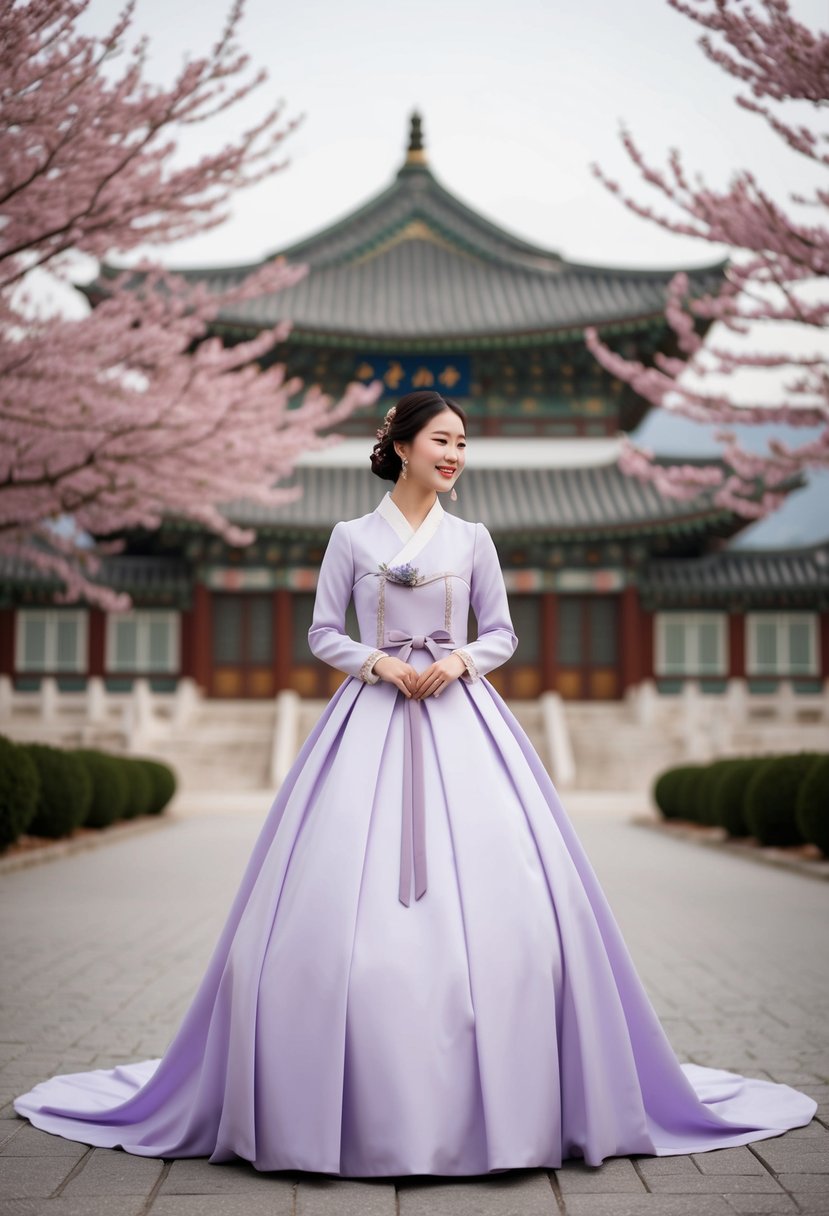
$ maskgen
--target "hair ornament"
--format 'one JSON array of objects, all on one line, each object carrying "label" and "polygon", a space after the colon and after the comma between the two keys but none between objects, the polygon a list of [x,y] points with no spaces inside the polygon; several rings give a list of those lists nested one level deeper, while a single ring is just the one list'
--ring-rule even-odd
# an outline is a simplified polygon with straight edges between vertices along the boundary
[{"label": "hair ornament", "polygon": [[396,405],[392,405],[387,411],[384,417],[384,422],[382,427],[376,430],[376,436],[379,441],[385,438],[389,431],[391,423],[395,415],[396,409]]}]

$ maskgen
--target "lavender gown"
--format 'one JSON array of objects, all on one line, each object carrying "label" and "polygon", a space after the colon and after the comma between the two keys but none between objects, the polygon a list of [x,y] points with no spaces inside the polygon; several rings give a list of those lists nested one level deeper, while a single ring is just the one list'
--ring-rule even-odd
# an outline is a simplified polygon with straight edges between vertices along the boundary
[{"label": "lavender gown", "polygon": [[[613,1155],[690,1153],[749,1143],[810,1122],[817,1103],[791,1087],[679,1062],[650,1003],[599,884],[536,751],[485,674],[510,658],[517,644],[495,547],[487,528],[445,513],[439,500],[415,531],[387,494],[373,513],[335,526],[322,563],[309,642],[316,656],[348,674],[305,743],[270,809],[204,978],[163,1058],[46,1080],[15,1100],[15,1109],[41,1129],[78,1141],[152,1157],[207,1156],[214,1162],[245,1158],[260,1170],[301,1169],[344,1176],[469,1175],[520,1167],[556,1167],[568,1156],[596,1165]],[[467,670],[438,697],[410,700],[370,670],[381,652],[407,658],[419,670],[457,647]],[[380,573],[378,563],[415,566],[423,581],[412,587]],[[353,592],[362,640],[344,635],[344,616]],[[465,642],[469,602],[478,622],[478,640]]]}]

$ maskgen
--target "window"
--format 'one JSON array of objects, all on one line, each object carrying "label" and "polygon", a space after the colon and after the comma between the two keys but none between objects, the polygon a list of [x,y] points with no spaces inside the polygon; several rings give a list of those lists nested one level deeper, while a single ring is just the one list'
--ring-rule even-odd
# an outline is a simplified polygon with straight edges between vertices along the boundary
[{"label": "window", "polygon": [[819,674],[817,614],[805,612],[781,613],[764,612],[747,614],[747,674],[754,676],[765,675],[788,676],[813,676]]},{"label": "window", "polygon": [[16,617],[16,670],[23,672],[87,672],[87,610],[20,609]]},{"label": "window", "polygon": [[106,670],[112,672],[155,672],[177,673],[179,668],[179,618],[177,612],[162,610],[138,610],[126,613],[111,613],[107,618],[106,653]]},{"label": "window", "polygon": [[727,650],[727,617],[724,613],[708,612],[693,613],[670,612],[657,614],[655,638],[656,651],[655,662],[656,674],[662,676],[680,675],[685,676],[722,676],[727,674],[728,657]]}]

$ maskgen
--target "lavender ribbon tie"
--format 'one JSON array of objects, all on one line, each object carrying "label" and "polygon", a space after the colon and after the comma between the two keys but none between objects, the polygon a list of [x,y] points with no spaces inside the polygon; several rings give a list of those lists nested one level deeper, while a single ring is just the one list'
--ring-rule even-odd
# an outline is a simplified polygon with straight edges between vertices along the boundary
[{"label": "lavender ribbon tie", "polygon": [[[410,906],[410,886],[412,871],[414,872],[415,900],[420,899],[426,890],[425,798],[424,793],[422,733],[422,705],[420,699],[409,697],[405,699],[404,735],[403,800],[399,900],[406,906]],[[440,650],[452,650],[456,646],[446,629],[437,629],[426,635],[411,635],[399,630],[390,630],[387,634],[388,645],[400,645],[397,657],[405,662],[413,649],[428,649],[435,660],[441,658]]]}]

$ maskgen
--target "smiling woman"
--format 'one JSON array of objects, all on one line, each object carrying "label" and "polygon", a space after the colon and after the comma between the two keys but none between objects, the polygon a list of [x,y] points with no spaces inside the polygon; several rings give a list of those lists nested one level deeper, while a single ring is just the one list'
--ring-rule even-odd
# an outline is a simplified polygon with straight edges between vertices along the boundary
[{"label": "smiling woman", "polygon": [[[161,1059],[46,1080],[15,1100],[15,1109],[38,1127],[74,1140],[152,1157],[206,1156],[215,1162],[246,1158],[259,1170],[307,1170],[347,1177],[486,1174],[527,1167],[557,1167],[570,1156],[595,1166],[611,1156],[685,1154],[750,1143],[810,1122],[817,1103],[789,1086],[679,1061],[653,1009],[601,887],[539,756],[487,675],[512,657],[517,643],[496,548],[486,526],[445,513],[438,496],[465,461],[465,418],[460,408],[433,392],[404,398],[387,414],[371,459],[374,471],[396,483],[373,511],[335,525],[321,565],[309,641],[315,656],[346,674],[296,758],[271,807],[212,959],[181,1027]],[[345,631],[346,610],[354,599],[359,637]],[[479,625],[476,640],[466,640],[470,606]]]}]

